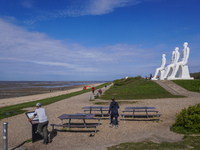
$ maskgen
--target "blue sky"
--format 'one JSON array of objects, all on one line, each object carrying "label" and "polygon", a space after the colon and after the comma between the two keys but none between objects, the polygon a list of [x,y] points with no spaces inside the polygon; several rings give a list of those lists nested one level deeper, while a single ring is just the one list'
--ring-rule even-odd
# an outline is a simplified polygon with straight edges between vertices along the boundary
[{"label": "blue sky", "polygon": [[46,81],[81,80],[109,81],[122,78],[126,76],[149,76],[150,73],[154,74],[156,68],[160,67],[163,52],[166,54],[167,65],[170,63],[171,55],[175,47],[179,47],[179,52],[181,53],[184,41],[189,43],[190,53],[188,65],[191,73],[200,72],[200,0],[57,0],[0,0],[0,81],[11,80],[11,81],[20,80]]}]

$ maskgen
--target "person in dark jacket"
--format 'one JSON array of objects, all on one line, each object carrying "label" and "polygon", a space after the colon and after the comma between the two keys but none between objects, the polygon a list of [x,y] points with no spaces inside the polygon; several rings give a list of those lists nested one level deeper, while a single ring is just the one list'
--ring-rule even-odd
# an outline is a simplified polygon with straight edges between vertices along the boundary
[{"label": "person in dark jacket", "polygon": [[119,113],[118,112],[119,106],[117,102],[116,102],[114,97],[112,97],[112,102],[110,103],[109,112],[108,112],[110,116],[111,122],[110,123],[110,127],[113,127],[113,117],[115,117],[115,124],[117,129],[118,127],[118,119]]}]

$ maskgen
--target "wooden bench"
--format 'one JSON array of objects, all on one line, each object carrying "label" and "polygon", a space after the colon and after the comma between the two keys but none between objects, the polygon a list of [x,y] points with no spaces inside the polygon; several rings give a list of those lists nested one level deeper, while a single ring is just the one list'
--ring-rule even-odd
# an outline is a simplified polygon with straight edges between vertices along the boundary
[{"label": "wooden bench", "polygon": [[[159,121],[160,119],[161,114],[158,114],[158,112],[155,107],[126,107],[125,110],[121,111],[124,113],[122,115],[121,113],[122,119],[123,121],[123,118],[127,117],[138,118],[150,118],[159,117]],[[125,114],[125,112],[129,113],[130,114]],[[140,112],[139,113],[139,114],[136,113]]]},{"label": "wooden bench", "polygon": [[100,115],[102,116],[100,117],[104,117],[104,115],[108,115],[108,113],[104,114],[105,113],[102,113],[107,111],[108,112],[109,111],[109,107],[105,106],[86,106],[88,107],[84,107],[82,108],[84,112],[89,112],[91,115],[92,111],[99,112],[101,113],[99,114],[95,114],[95,116]]},{"label": "wooden bench", "polygon": [[91,128],[95,128],[95,134],[96,132],[96,127],[100,125],[98,124],[80,124],[82,125],[78,124],[62,124],[64,125],[58,124],[50,124],[51,127],[52,125],[52,132],[54,129],[54,127],[67,127],[68,129],[71,128],[86,128],[84,129]]},{"label": "wooden bench", "polygon": [[[108,109],[102,110],[95,110],[93,109],[92,111],[107,111],[108,113]],[[84,112],[89,111],[90,111],[89,109],[87,110],[88,109],[84,110]]]},{"label": "wooden bench", "polygon": [[121,114],[122,118],[123,121],[124,117],[128,117],[137,118],[150,118],[159,117],[159,121],[160,119],[161,114],[147,114],[149,115],[145,114],[141,115],[143,114],[136,115],[130,114]]},{"label": "wooden bench", "polygon": [[[145,110],[134,110],[136,111],[130,110],[125,110],[121,112],[124,112],[122,113],[127,112],[146,112]],[[160,111],[152,110],[147,110],[147,112],[154,112],[157,113]]]}]

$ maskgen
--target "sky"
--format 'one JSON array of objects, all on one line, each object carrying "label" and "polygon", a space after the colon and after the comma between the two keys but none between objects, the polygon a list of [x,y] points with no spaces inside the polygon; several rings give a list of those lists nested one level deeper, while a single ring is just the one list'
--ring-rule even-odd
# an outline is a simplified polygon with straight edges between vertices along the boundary
[{"label": "sky", "polygon": [[184,42],[188,42],[188,46],[190,49],[190,54],[188,64],[190,73],[200,72],[200,0],[56,0],[0,0],[0,81],[110,81],[123,78],[127,76],[133,77],[139,75],[143,77],[148,76],[150,73],[154,75],[156,68],[161,67],[162,54],[166,54],[167,65],[170,64],[172,52],[176,47],[179,47],[179,52],[182,52]]}]

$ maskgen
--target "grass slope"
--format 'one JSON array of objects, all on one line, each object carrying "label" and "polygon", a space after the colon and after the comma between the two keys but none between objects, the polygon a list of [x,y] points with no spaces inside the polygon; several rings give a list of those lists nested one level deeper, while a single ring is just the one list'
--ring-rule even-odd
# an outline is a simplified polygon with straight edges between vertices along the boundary
[{"label": "grass slope", "polygon": [[173,95],[154,82],[152,81],[146,81],[140,77],[136,77],[134,78],[130,78],[126,79],[116,80],[114,82],[114,86],[113,86],[109,89],[102,95],[98,98],[108,100],[112,99],[110,98],[115,96],[116,100],[124,100],[143,99],[148,99],[167,98],[173,98],[184,97],[182,96],[177,96]]},{"label": "grass slope", "polygon": [[173,80],[173,82],[177,84],[190,91],[196,92],[200,92],[200,79],[197,79],[193,80]]}]

